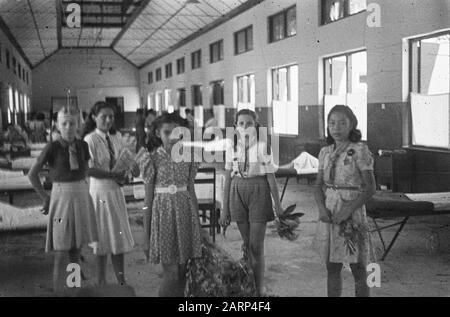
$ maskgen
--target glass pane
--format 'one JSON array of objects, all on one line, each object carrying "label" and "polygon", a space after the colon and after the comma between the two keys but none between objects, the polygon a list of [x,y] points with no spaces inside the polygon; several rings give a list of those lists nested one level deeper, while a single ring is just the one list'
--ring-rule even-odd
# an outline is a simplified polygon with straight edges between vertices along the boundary
[{"label": "glass pane", "polygon": [[362,93],[367,93],[367,52],[358,52],[360,53],[351,54],[349,57],[349,77],[350,75],[349,82],[349,93],[357,94]]},{"label": "glass pane", "polygon": [[246,48],[245,47],[245,41],[246,37],[245,36],[245,32],[244,31],[237,33],[237,54],[245,52]]},{"label": "glass pane", "polygon": [[253,33],[252,28],[251,26],[248,30],[247,28],[247,49],[245,50],[252,50],[253,48]]},{"label": "glass pane", "polygon": [[272,25],[271,26],[272,36],[272,40],[275,41],[285,38],[284,37],[285,32],[284,27],[284,14],[282,13],[271,18]]},{"label": "glass pane", "polygon": [[298,65],[294,65],[289,68],[289,74],[290,78],[289,83],[289,101],[290,101],[295,104],[298,105],[298,89],[299,91],[298,82]]},{"label": "glass pane", "polygon": [[284,101],[288,101],[288,73],[287,68],[280,68],[278,71],[279,84],[278,89],[279,99],[277,100]]},{"label": "glass pane", "polygon": [[295,6],[287,11],[287,36],[291,36],[296,35],[297,22],[296,17],[296,6]]},{"label": "glass pane", "polygon": [[331,72],[332,84],[332,95],[345,95],[347,92],[347,68],[346,63],[347,59],[346,56],[341,56],[339,57],[332,58]]},{"label": "glass pane", "polygon": [[249,78],[249,85],[250,89],[249,94],[250,95],[249,102],[253,107],[254,110],[255,103],[256,105],[255,98],[256,91],[255,86],[255,75],[250,75]]},{"label": "glass pane", "polygon": [[329,1],[328,8],[328,14],[327,19],[329,19],[329,21],[335,21],[340,19],[344,17],[344,1],[342,0],[338,0],[334,1]]},{"label": "glass pane", "polygon": [[237,81],[238,97],[238,102],[242,102],[244,101],[243,96],[243,77],[238,77]]},{"label": "glass pane", "polygon": [[421,41],[420,54],[420,63],[421,67],[420,72],[420,93],[429,95],[450,93],[450,34],[423,40]]}]

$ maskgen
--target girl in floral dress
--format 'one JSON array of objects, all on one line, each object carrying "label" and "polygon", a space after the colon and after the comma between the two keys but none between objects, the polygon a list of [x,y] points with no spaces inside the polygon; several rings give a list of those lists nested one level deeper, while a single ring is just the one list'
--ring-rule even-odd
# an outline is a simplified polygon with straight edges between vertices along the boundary
[{"label": "girl in floral dress", "polygon": [[327,141],[329,146],[323,148],[319,155],[319,169],[316,186],[315,197],[319,210],[319,221],[314,246],[321,256],[326,265],[328,273],[328,296],[340,296],[342,291],[342,284],[341,271],[344,263],[349,263],[355,280],[355,296],[369,296],[370,294],[367,284],[367,273],[366,269],[373,255],[366,215],[365,204],[373,195],[376,189],[373,171],[373,157],[366,144],[361,142],[361,133],[357,128],[357,119],[350,108],[339,104],[331,110],[328,116],[328,134]]},{"label": "girl in floral dress", "polygon": [[159,291],[159,296],[163,297],[176,296],[182,296],[185,283],[185,265],[189,259],[201,257],[201,245],[200,226],[198,214],[198,204],[194,189],[194,181],[199,165],[192,157],[180,161],[175,153],[180,143],[174,129],[186,127],[186,122],[179,115],[166,113],[156,119],[152,124],[149,143],[146,149],[141,149],[137,157],[146,188],[146,198],[144,210],[144,250],[149,261],[155,264],[161,263],[163,268],[163,281]]}]

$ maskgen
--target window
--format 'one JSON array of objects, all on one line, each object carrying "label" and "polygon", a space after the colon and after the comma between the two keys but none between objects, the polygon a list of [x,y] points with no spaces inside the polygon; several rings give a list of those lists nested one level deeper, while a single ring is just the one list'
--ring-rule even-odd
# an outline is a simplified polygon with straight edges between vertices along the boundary
[{"label": "window", "polygon": [[325,128],[327,125],[327,119],[329,111],[336,105],[341,104],[349,106],[355,114],[358,120],[358,127],[361,131],[363,140],[367,140],[367,57],[366,50],[324,59],[324,75],[325,81],[324,102],[325,114],[324,112]]},{"label": "window", "polygon": [[237,91],[236,106],[238,111],[242,109],[246,109],[255,110],[255,74],[247,74],[249,75],[240,76],[236,78],[236,85]]},{"label": "window", "polygon": [[168,78],[172,77],[172,63],[168,63],[170,64],[166,64],[165,67],[165,74],[166,78]]},{"label": "window", "polygon": [[20,63],[18,63],[18,75],[19,79],[21,79],[22,73],[22,68]]},{"label": "window", "polygon": [[155,74],[156,78],[156,81],[161,81],[162,77],[162,72],[161,68],[157,68],[159,69],[156,69],[156,76]]},{"label": "window", "polygon": [[281,40],[285,38],[290,37],[296,35],[297,22],[296,21],[296,6],[287,9],[270,17],[269,18],[269,42],[273,42]]},{"label": "window", "polygon": [[425,146],[444,148],[450,148],[450,127],[449,109],[450,107],[450,32],[447,32],[418,39],[414,39],[410,41],[410,55],[411,61],[410,80],[412,127],[412,145]]},{"label": "window", "polygon": [[200,50],[193,52],[191,55],[191,63],[192,69],[196,69],[201,67],[201,50]]},{"label": "window", "polygon": [[155,106],[155,111],[157,111],[157,112],[161,111],[163,102],[163,93],[162,91],[158,91],[157,93],[156,91]]},{"label": "window", "polygon": [[273,126],[275,133],[279,134],[298,135],[298,75],[298,65],[291,65],[273,69],[271,70],[272,96]]},{"label": "window", "polygon": [[15,123],[13,122],[14,114],[14,100],[13,89],[11,85],[9,85],[8,88],[8,100],[9,104],[8,111],[8,123]]},{"label": "window", "polygon": [[13,57],[12,60],[13,73],[16,74],[17,74],[17,63],[15,57]]},{"label": "window", "polygon": [[186,107],[186,89],[184,88],[180,88],[179,90],[178,88],[177,94],[178,106],[179,108],[183,108]]},{"label": "window", "polygon": [[154,109],[155,105],[155,94],[153,93],[149,93],[147,97],[147,105],[148,109]]},{"label": "window", "polygon": [[148,84],[152,84],[153,82],[153,72],[149,72],[148,75]]},{"label": "window", "polygon": [[178,59],[177,60],[177,74],[181,74],[185,72],[185,58],[183,57]]},{"label": "window", "polygon": [[223,40],[220,40],[210,45],[210,63],[214,63],[223,60]]},{"label": "window", "polygon": [[200,85],[193,85],[192,88],[192,105],[195,106],[199,106],[203,104],[202,99],[202,86]]},{"label": "window", "polygon": [[29,84],[29,74],[30,73],[26,72],[26,83]]},{"label": "window", "polygon": [[168,113],[172,113],[174,110],[173,104],[172,101],[172,93],[171,89],[165,89],[164,92],[164,110],[170,112]]},{"label": "window", "polygon": [[234,33],[235,55],[241,54],[251,50],[253,49],[253,35],[252,26],[248,27],[235,33]]},{"label": "window", "polygon": [[8,50],[7,49],[5,50],[6,64],[8,69],[10,69],[10,54]]},{"label": "window", "polygon": [[322,24],[326,24],[366,10],[367,8],[367,0],[321,0],[322,20]]},{"label": "window", "polygon": [[224,105],[224,80],[219,80],[221,81],[217,81],[211,82],[211,92],[212,90],[211,99],[211,103],[213,106]]},{"label": "window", "polygon": [[2,54],[2,45],[0,42],[0,63],[3,63]]},{"label": "window", "polygon": [[24,67],[22,69],[22,79],[25,83],[26,77],[26,71]]}]

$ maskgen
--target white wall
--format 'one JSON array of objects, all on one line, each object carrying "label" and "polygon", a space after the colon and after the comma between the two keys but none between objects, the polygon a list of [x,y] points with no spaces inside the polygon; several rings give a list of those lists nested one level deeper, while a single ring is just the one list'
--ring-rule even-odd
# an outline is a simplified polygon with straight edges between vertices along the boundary
[{"label": "white wall", "polygon": [[[405,38],[444,29],[450,27],[450,19],[448,14],[449,0],[368,0],[368,3],[378,3],[381,7],[381,28],[368,28],[367,23],[368,12],[362,12],[350,17],[322,26],[320,24],[320,0],[285,0],[281,1],[265,1],[258,5],[197,38],[166,56],[140,70],[141,94],[146,105],[147,93],[170,88],[175,92],[177,88],[187,88],[187,105],[191,105],[190,85],[195,84],[203,84],[203,98],[205,106],[209,106],[210,90],[205,88],[212,80],[225,79],[225,105],[230,108],[233,103],[233,78],[237,75],[252,72],[256,73],[256,107],[267,107],[268,70],[272,67],[293,63],[299,63],[299,105],[322,105],[323,83],[321,63],[323,57],[360,49],[367,48],[368,60],[368,103],[387,102],[399,102],[404,101],[402,94],[404,73],[403,64],[403,42]],[[274,43],[267,44],[267,16],[297,3],[297,36]],[[233,33],[253,23],[254,41],[254,50],[234,57]],[[224,42],[224,61],[209,65],[209,44],[223,38]],[[202,48],[202,68],[191,71],[190,53]],[[147,85],[147,73],[159,67],[163,68],[163,80]],[[176,76],[176,59],[183,56],[186,60],[186,74]],[[173,77],[165,80],[164,65],[172,61]]]},{"label": "white wall", "polygon": [[[66,89],[70,87],[72,96],[78,96],[78,103],[81,109],[90,109],[97,100],[104,100],[104,97],[125,97],[125,111],[135,111],[140,106],[139,97],[139,88],[138,71],[134,66],[122,58],[110,49],[63,49],[58,52],[33,70],[34,81],[33,84],[33,99],[38,108],[47,110],[50,109],[52,97],[61,97],[66,96]],[[113,67],[112,71],[105,69],[99,74],[101,62],[103,60],[103,67]]]}]

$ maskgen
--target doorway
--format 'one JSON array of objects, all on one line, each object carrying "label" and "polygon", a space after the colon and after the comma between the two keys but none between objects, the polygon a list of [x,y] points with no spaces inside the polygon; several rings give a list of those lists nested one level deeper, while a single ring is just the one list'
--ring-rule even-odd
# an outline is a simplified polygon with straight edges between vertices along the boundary
[{"label": "doorway", "polygon": [[123,129],[125,124],[124,111],[124,97],[105,97],[105,102],[115,108],[115,128],[118,130]]}]

